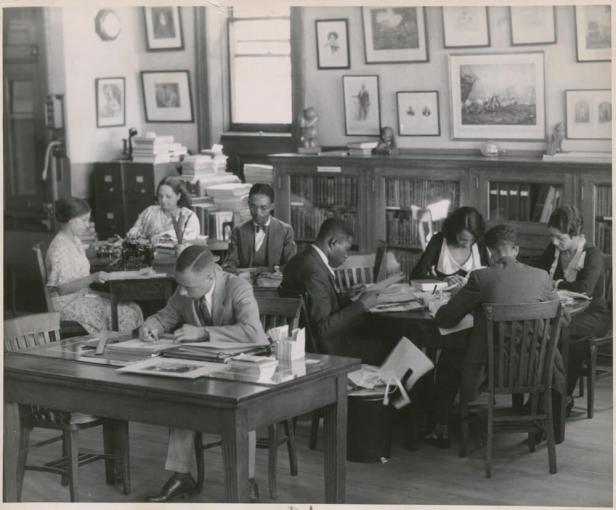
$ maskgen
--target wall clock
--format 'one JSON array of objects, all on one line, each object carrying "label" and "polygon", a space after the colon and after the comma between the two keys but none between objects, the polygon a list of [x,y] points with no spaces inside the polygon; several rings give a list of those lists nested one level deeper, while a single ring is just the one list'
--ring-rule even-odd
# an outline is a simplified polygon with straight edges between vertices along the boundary
[{"label": "wall clock", "polygon": [[121,27],[120,19],[117,13],[110,9],[101,9],[96,16],[95,21],[96,32],[102,40],[107,41],[116,39],[120,33]]}]

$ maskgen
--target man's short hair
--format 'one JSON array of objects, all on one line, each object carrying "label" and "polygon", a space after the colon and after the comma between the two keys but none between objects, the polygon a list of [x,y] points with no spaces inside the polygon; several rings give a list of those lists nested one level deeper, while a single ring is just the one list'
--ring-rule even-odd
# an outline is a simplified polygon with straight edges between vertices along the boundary
[{"label": "man's short hair", "polygon": [[189,270],[196,272],[201,271],[211,264],[215,263],[216,259],[212,253],[207,247],[199,245],[191,245],[184,249],[176,261],[176,272],[182,272]]},{"label": "man's short hair", "polygon": [[269,197],[271,203],[274,203],[275,196],[273,188],[269,185],[264,183],[255,183],[251,188],[249,192],[249,198],[254,195],[258,194],[263,195]]},{"label": "man's short hair", "polygon": [[497,225],[491,228],[486,232],[484,237],[486,246],[490,248],[495,248],[500,245],[506,245],[517,246],[517,232],[513,226],[501,224],[502,225]]},{"label": "man's short hair", "polygon": [[340,218],[328,218],[322,223],[317,236],[317,241],[325,241],[332,238],[346,237],[347,238],[353,236],[353,233],[346,223],[344,223]]}]

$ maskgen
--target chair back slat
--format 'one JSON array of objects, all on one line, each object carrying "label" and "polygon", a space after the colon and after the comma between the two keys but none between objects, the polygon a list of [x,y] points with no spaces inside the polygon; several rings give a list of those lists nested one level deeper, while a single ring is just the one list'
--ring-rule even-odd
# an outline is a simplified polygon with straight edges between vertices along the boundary
[{"label": "chair back slat", "polygon": [[55,312],[24,316],[4,321],[4,347],[5,351],[13,352],[23,349],[45,344],[59,339],[60,314]]},{"label": "chair back slat", "polygon": [[266,331],[274,327],[278,327],[286,324],[289,328],[289,337],[294,329],[299,326],[299,321],[302,308],[302,298],[263,296],[258,295],[255,296],[259,309],[260,319],[263,326]]},{"label": "chair back slat", "polygon": [[341,291],[343,291],[357,284],[367,284],[375,282],[373,273],[374,269],[375,254],[364,254],[362,255],[350,255],[341,266],[334,269],[335,278]]},{"label": "chair back slat", "polygon": [[613,274],[612,267],[612,255],[604,255],[604,298],[608,305],[608,309],[611,310],[612,308],[613,297],[612,294],[612,278]]},{"label": "chair back slat", "polygon": [[37,261],[37,265],[39,270],[39,274],[42,285],[48,312],[53,312],[54,309],[50,291],[47,285],[48,277],[45,262],[45,256],[47,248],[47,244],[42,241],[33,246],[33,250]]}]

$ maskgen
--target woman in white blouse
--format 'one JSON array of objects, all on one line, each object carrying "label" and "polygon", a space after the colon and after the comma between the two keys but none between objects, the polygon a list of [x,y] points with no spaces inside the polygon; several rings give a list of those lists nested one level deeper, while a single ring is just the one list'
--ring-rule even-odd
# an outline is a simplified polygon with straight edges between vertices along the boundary
[{"label": "woman in white blouse", "polygon": [[197,216],[191,209],[190,199],[185,186],[181,179],[172,175],[163,179],[157,187],[157,204],[148,207],[141,212],[134,225],[128,232],[127,236],[140,236],[148,238],[156,245],[162,240],[178,243],[196,239],[200,233],[200,225]]}]

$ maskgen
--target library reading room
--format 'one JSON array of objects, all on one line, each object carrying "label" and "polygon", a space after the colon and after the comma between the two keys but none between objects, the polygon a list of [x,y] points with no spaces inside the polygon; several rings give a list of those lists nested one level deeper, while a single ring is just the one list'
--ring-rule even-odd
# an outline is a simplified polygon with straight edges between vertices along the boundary
[{"label": "library reading room", "polygon": [[47,503],[160,503],[259,504],[297,510],[327,505],[613,507],[612,160],[611,1],[591,0],[562,4],[494,1],[490,4],[401,1],[358,4],[341,0],[195,1],[170,4],[122,0],[111,2],[4,3],[2,9],[4,204],[3,501]]}]

